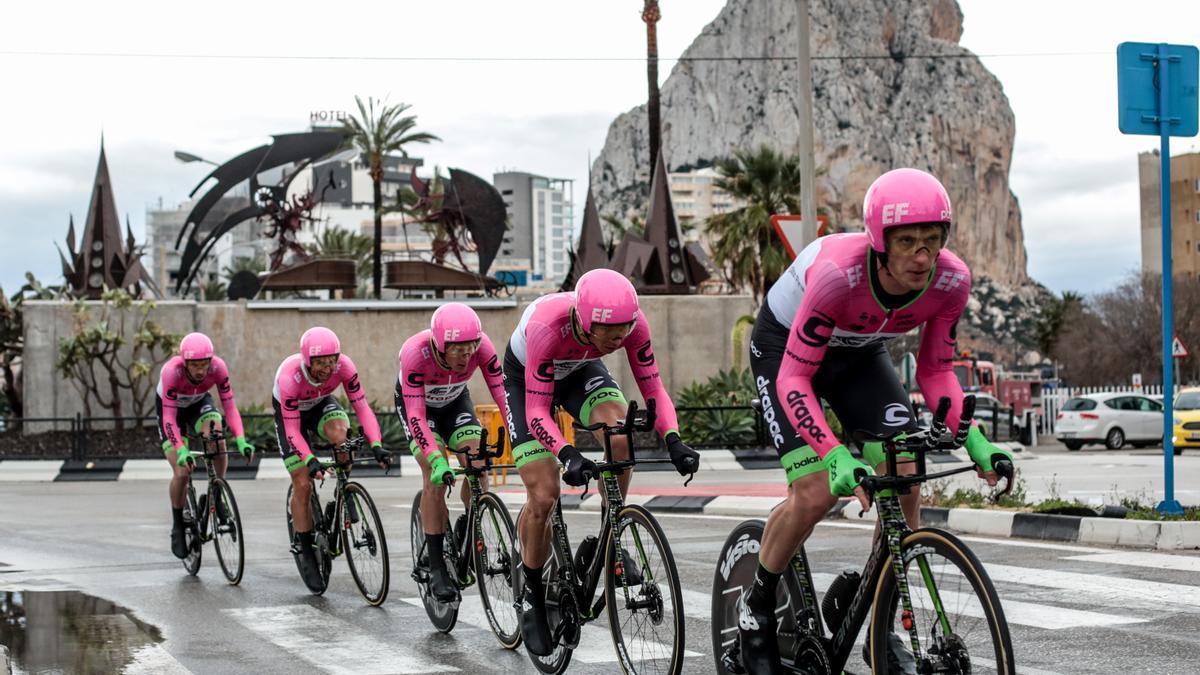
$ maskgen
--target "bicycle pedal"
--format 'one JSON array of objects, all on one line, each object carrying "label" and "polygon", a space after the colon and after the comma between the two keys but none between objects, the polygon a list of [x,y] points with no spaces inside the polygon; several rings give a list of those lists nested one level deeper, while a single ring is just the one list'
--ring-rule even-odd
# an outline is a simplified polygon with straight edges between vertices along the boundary
[{"label": "bicycle pedal", "polygon": [[411,573],[411,577],[417,584],[425,585],[429,583],[430,575],[428,570],[416,569]]}]

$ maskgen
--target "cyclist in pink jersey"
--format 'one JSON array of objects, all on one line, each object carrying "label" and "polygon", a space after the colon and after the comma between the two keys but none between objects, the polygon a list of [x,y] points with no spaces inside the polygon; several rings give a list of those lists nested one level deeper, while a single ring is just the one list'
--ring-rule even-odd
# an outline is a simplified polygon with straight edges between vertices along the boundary
[{"label": "cyclist in pink jersey", "polygon": [[291,510],[297,545],[301,556],[303,578],[311,591],[325,588],[313,551],[314,535],[309,505],[313,481],[325,478],[320,463],[309,444],[317,436],[335,447],[345,442],[349,431],[349,417],[332,395],[341,386],[354,410],[375,458],[382,468],[390,467],[390,453],[383,448],[379,425],[365,397],[354,362],[341,351],[337,336],[329,328],[313,327],[304,333],[300,342],[300,352],[287,357],[278,368],[274,378],[273,399],[276,434],[282,458],[291,478],[293,489]]},{"label": "cyclist in pink jersey", "polygon": [[[448,517],[442,487],[453,485],[454,476],[444,454],[447,449],[457,452],[471,452],[478,449],[482,432],[467,385],[476,371],[481,369],[488,388],[502,415],[507,416],[501,367],[493,344],[483,331],[479,318],[471,308],[461,303],[446,303],[433,313],[430,329],[423,330],[405,341],[398,356],[399,368],[395,393],[395,409],[410,442],[410,449],[422,470],[424,485],[422,495],[421,512],[431,576],[429,589],[440,602],[454,602],[460,594],[446,571],[444,556],[444,526]],[[466,513],[456,520],[455,530],[460,542],[465,533]],[[470,504],[470,490],[465,481],[460,490],[464,509]],[[481,477],[482,488],[487,489],[486,477]]]},{"label": "cyclist in pink jersey", "polygon": [[[242,456],[252,455],[255,449],[245,438],[241,417],[236,405],[226,363],[215,355],[211,340],[203,333],[190,333],[181,340],[179,355],[173,356],[162,366],[156,390],[156,407],[158,426],[163,451],[174,472],[169,488],[173,519],[171,546],[173,554],[182,559],[188,555],[184,532],[183,509],[188,476],[195,465],[188,446],[185,428],[196,434],[204,433],[211,424],[216,432],[221,432],[226,423],[234,435],[237,448]],[[223,479],[229,462],[223,454],[213,461],[214,472]],[[217,409],[211,397],[210,389],[217,387],[224,416]],[[223,502],[218,505],[218,518],[227,518]],[[198,508],[204,513],[203,501]]]},{"label": "cyclist in pink jersey", "polygon": [[[557,402],[582,424],[615,423],[627,413],[625,397],[600,358],[623,348],[644,399],[657,405],[656,429],[665,441],[671,461],[682,476],[697,471],[699,455],[683,443],[678,435],[675,409],[661,382],[651,342],[649,324],[639,309],[636,291],[627,279],[615,271],[600,268],[582,275],[574,291],[543,296],[527,307],[508,345],[503,366],[508,410],[508,424],[514,459],[529,496],[517,526],[526,583],[522,599],[522,635],[531,654],[548,655],[551,644],[545,613],[542,572],[549,550],[548,516],[561,491],[558,464],[549,460],[556,457],[563,466],[562,481],[578,487],[596,476],[596,466],[563,438],[552,417],[552,406]],[[613,438],[613,459],[628,459],[628,440]],[[626,492],[633,472],[627,471],[618,478],[622,493]],[[630,559],[623,563],[630,580],[640,574]]]},{"label": "cyclist in pink jersey", "polygon": [[[884,471],[886,461],[881,442],[862,442],[863,464],[832,433],[824,417],[822,399],[832,408],[848,434],[860,432],[876,438],[916,430],[915,416],[885,347],[887,341],[921,327],[917,380],[927,402],[948,397],[952,404],[947,423],[956,432],[964,394],[952,369],[956,348],[956,326],[969,297],[971,274],[962,260],[945,248],[952,219],[950,200],[943,186],[932,175],[911,168],[886,172],[871,185],[863,202],[866,232],[825,236],[808,245],[769,291],[750,342],[751,364],[764,417],[788,479],[788,499],[771,513],[763,535],[755,584],[742,595],[739,635],[744,663],[750,673],[782,673],[776,637],[776,585],[786,564],[839,497],[857,496],[865,509],[869,503],[858,482],[873,469]],[[995,486],[994,461],[1011,458],[1011,452],[991,444],[973,424],[965,445],[981,476]],[[919,497],[915,492],[900,498],[909,526],[917,528]]]}]

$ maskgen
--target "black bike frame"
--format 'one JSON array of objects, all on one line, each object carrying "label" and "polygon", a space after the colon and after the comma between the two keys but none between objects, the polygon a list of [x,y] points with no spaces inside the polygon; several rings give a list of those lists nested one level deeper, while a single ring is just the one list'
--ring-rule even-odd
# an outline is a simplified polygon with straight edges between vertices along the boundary
[{"label": "black bike frame", "polygon": [[[875,537],[871,552],[861,574],[859,585],[840,625],[829,627],[832,633],[827,652],[832,672],[842,672],[853,651],[854,642],[872,606],[874,593],[884,569],[886,557],[890,555],[892,561],[891,572],[896,576],[902,610],[912,612],[908,580],[904,568],[899,545],[912,531],[905,520],[898,495],[908,493],[915,484],[972,470],[972,465],[930,475],[926,474],[925,449],[919,446],[912,448],[915,455],[916,473],[905,476],[898,475],[897,447],[893,440],[884,440],[889,475],[873,479],[882,486],[875,501],[880,525],[880,535]],[[805,551],[802,546],[790,563],[800,581],[802,600],[795,613],[797,625],[808,629],[815,636],[826,635]],[[920,652],[916,625],[909,630],[914,655]],[[936,587],[929,591],[936,597]]]}]

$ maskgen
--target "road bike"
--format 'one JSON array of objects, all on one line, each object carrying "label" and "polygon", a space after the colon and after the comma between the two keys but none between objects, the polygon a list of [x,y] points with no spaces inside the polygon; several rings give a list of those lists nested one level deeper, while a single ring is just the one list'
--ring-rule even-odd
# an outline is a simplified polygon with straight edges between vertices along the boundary
[{"label": "road bike", "polygon": [[[510,466],[492,464],[492,460],[503,455],[503,429],[496,444],[488,445],[488,431],[484,429],[476,452],[461,452],[465,465],[454,470],[455,476],[465,476],[471,493],[468,508],[451,529],[448,517],[445,523],[444,557],[446,569],[460,592],[477,583],[485,615],[496,637],[506,649],[515,649],[521,642],[519,615],[514,608],[515,602],[513,574],[514,526],[506,506],[498,494],[483,490],[480,478],[493,468],[514,468]],[[459,602],[439,602],[429,590],[430,568],[421,511],[422,491],[414,499],[410,524],[411,547],[413,559],[412,579],[417,583],[421,600],[434,627],[448,634],[457,623]],[[453,489],[450,484],[444,491],[448,495]],[[483,461],[482,466],[472,466],[472,462]]]},{"label": "road bike", "polygon": [[[327,588],[333,559],[345,553],[352,577],[361,594],[371,606],[379,606],[387,599],[390,577],[387,543],[379,512],[365,487],[349,479],[351,468],[356,464],[374,464],[375,460],[355,459],[354,454],[360,450],[365,440],[360,429],[358,435],[335,447],[314,448],[314,452],[332,450],[332,459],[320,461],[324,471],[333,473],[336,481],[333,500],[322,507],[317,488],[312,489],[310,503],[314,536],[314,550],[324,584],[319,590],[312,589],[315,595],[322,595]],[[295,536],[291,508],[293,487],[289,485],[286,506],[287,524],[292,554],[303,577],[300,543]]]},{"label": "road bike", "polygon": [[200,459],[199,464],[208,478],[206,489],[198,500],[193,480],[195,469],[189,472],[183,514],[185,526],[184,535],[188,553],[183,562],[186,571],[194,577],[201,567],[203,543],[213,542],[222,571],[228,582],[233,585],[239,584],[244,572],[244,534],[235,497],[228,481],[215,475],[211,463],[219,456],[238,455],[235,451],[223,451],[221,443],[226,437],[226,431],[217,432],[213,421],[206,431],[189,437],[201,446],[201,452],[193,454],[189,463],[196,467],[195,457]]},{"label": "road bike", "polygon": [[[604,459],[597,463],[604,502],[598,534],[584,539],[573,555],[560,500],[551,511],[551,554],[543,570],[547,618],[555,648],[545,657],[528,654],[535,667],[542,673],[557,674],[566,670],[585,624],[598,619],[607,606],[610,630],[620,666],[625,673],[681,673],[685,640],[684,612],[678,571],[664,531],[653,515],[643,506],[624,503],[617,477],[639,463],[664,463],[670,460],[638,460],[634,454],[633,433],[653,430],[655,417],[653,400],[639,417],[637,402],[630,402],[625,419],[612,426],[600,422],[580,429],[604,432]],[[611,440],[615,435],[629,438],[629,460],[612,460]],[[518,578],[517,598],[521,598],[523,583],[519,553],[514,556],[514,568]],[[597,598],[597,587],[603,578],[605,591]]]},{"label": "road bike", "polygon": [[[862,572],[848,571],[836,577],[819,604],[804,546],[800,547],[785,570],[777,592],[778,648],[785,671],[810,675],[842,673],[853,652],[857,637],[870,611],[864,658],[874,673],[905,672],[967,674],[990,673],[1015,674],[1012,642],[1000,599],[980,560],[958,537],[937,528],[909,529],[901,509],[899,497],[922,483],[975,469],[972,465],[931,474],[926,473],[925,453],[950,451],[963,445],[973,416],[974,397],[966,397],[958,434],[951,437],[944,423],[951,402],[943,398],[929,430],[898,437],[873,437],[858,435],[859,440],[884,441],[889,475],[865,477],[861,483],[875,503],[880,522],[872,550]],[[712,592],[712,640],[716,669],[719,674],[744,673],[738,636],[739,598],[754,582],[764,521],[748,520],[738,525],[727,539],[718,558]],[[897,453],[913,452],[914,475],[898,475]],[[1014,476],[1011,461],[993,459],[996,471],[1011,485]]]}]

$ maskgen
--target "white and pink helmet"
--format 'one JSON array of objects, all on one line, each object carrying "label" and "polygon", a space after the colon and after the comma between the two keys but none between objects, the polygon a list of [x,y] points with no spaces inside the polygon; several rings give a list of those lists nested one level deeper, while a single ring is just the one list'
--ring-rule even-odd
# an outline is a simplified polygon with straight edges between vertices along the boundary
[{"label": "white and pink helmet", "polygon": [[863,216],[869,243],[876,252],[886,253],[885,231],[894,227],[926,223],[943,223],[948,231],[953,218],[950,199],[943,185],[931,174],[912,168],[902,168],[887,172],[876,179],[869,188],[864,199]]},{"label": "white and pink helmet", "polygon": [[196,360],[205,360],[213,358],[214,354],[214,348],[210,339],[204,333],[194,332],[184,336],[180,344],[180,355],[185,361]]},{"label": "white and pink helmet", "polygon": [[434,345],[438,352],[445,353],[447,343],[472,342],[481,339],[483,333],[480,319],[473,309],[463,303],[451,302],[440,306],[433,314],[431,320],[431,331]]},{"label": "white and pink helmet", "polygon": [[575,308],[582,328],[585,333],[591,333],[593,324],[625,324],[633,321],[638,317],[639,307],[637,294],[632,284],[626,277],[611,269],[596,269],[583,274],[577,282],[575,289],[576,299]]},{"label": "white and pink helmet", "polygon": [[336,355],[340,353],[340,341],[332,330],[319,326],[308,329],[302,336],[300,342],[300,352],[305,368],[309,368],[313,357]]}]

